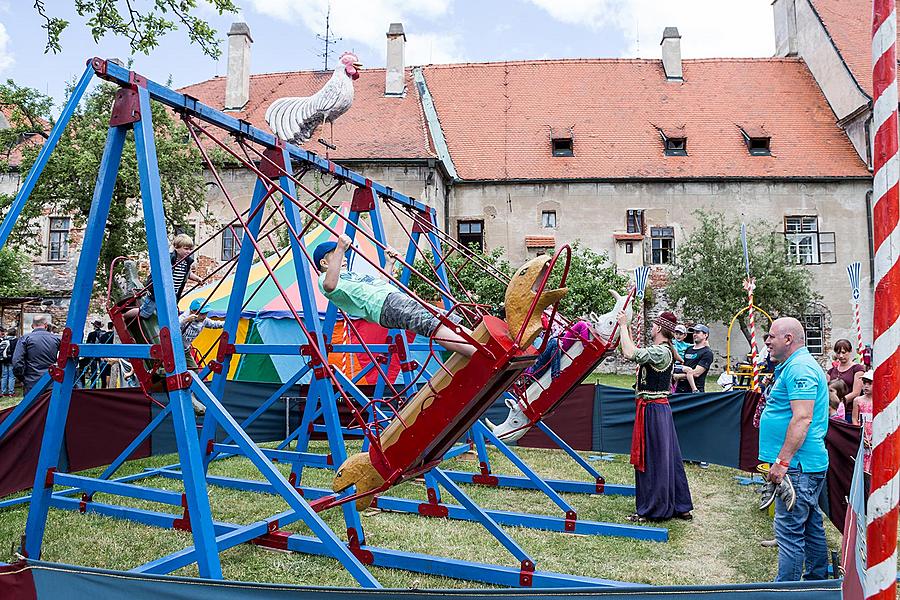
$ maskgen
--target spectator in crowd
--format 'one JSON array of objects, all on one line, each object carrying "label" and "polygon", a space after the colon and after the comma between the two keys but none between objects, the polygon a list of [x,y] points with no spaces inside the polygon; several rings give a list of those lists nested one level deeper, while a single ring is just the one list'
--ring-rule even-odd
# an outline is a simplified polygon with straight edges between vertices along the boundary
[{"label": "spectator in crowd", "polygon": [[[108,388],[109,384],[112,366],[110,361],[103,359],[100,364],[100,379],[103,388]],[[109,321],[105,330],[100,337],[99,343],[106,344],[113,344],[115,340],[115,335],[113,323]]]},{"label": "spectator in crowd", "polygon": [[693,345],[684,351],[684,371],[673,376],[677,382],[676,393],[704,392],[706,378],[713,361],[713,354],[709,346],[709,328],[702,324],[696,324],[688,330],[693,336]]},{"label": "spectator in crowd", "polygon": [[13,370],[17,378],[23,382],[23,394],[27,394],[52,364],[56,363],[59,351],[60,337],[51,333],[47,329],[48,322],[44,316],[35,316],[32,323],[32,332],[23,336],[16,345],[13,356]]},{"label": "spectator in crowd", "polygon": [[871,475],[872,445],[872,428],[873,412],[872,389],[874,378],[874,370],[869,370],[863,374],[861,378],[862,384],[862,393],[854,399],[852,413],[852,424],[863,427],[864,457],[864,472]]},{"label": "spectator in crowd", "polygon": [[867,369],[862,365],[853,361],[853,347],[850,341],[846,339],[839,339],[834,345],[834,360],[832,368],[828,371],[828,382],[840,379],[844,382],[848,390],[845,396],[845,411],[846,417],[849,422],[853,406],[853,400],[862,392],[862,375]]},{"label": "spectator in crowd", "polygon": [[829,401],[830,407],[829,412],[829,416],[842,421],[846,421],[845,412],[845,398],[847,391],[846,384],[840,378],[830,382],[828,386],[829,390]]},{"label": "spectator in crowd", "polygon": [[[87,366],[85,378],[84,387],[89,388],[101,387],[100,373],[102,368],[102,360],[99,358],[90,358]],[[93,320],[92,325],[93,329],[87,334],[85,344],[100,344],[104,335],[101,320]]]},{"label": "spectator in crowd", "polygon": [[824,372],[806,348],[804,328],[796,318],[786,317],[774,321],[764,339],[771,357],[778,362],[774,381],[760,420],[758,460],[771,464],[767,477],[775,496],[774,530],[779,549],[777,581],[813,580],[826,579],[828,559],[823,521],[817,504],[824,486],[828,460],[824,440],[828,425],[829,400],[827,382]]},{"label": "spectator in crowd", "polygon": [[192,301],[188,310],[182,312],[179,316],[179,321],[185,352],[185,357],[188,369],[195,370],[199,367],[190,351],[192,343],[199,335],[204,328],[215,329],[222,329],[224,326],[224,320],[215,320],[208,318],[208,311],[202,299],[198,298]]},{"label": "spectator in crowd", "polygon": [[680,363],[684,363],[684,353],[692,346],[687,340],[686,342],[687,330],[686,326],[682,324],[678,324],[675,329],[675,333],[673,343],[674,348],[676,352],[676,362]]},{"label": "spectator in crowd", "polygon": [[11,397],[15,395],[15,377],[13,373],[12,362],[13,355],[17,341],[16,334],[16,330],[13,328],[7,329],[0,326],[0,396],[5,397]]}]

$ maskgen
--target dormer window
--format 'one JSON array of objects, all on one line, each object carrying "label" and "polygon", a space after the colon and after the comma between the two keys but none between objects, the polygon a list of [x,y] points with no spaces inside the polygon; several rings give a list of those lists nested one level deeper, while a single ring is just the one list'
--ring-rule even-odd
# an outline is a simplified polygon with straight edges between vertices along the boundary
[{"label": "dormer window", "polygon": [[747,146],[749,153],[754,156],[767,156],[771,155],[770,146],[771,135],[761,126],[756,127],[741,127],[741,133]]},{"label": "dormer window", "polygon": [[552,152],[553,156],[560,156],[565,157],[574,155],[573,150],[573,140],[571,139],[556,139],[552,140]]},{"label": "dormer window", "polygon": [[665,154],[669,156],[687,156],[686,147],[686,138],[680,137],[682,138],[667,138],[665,141]]},{"label": "dormer window", "polygon": [[574,156],[573,143],[573,136],[572,129],[568,127],[551,127],[550,134],[552,155],[558,157],[569,157]]},{"label": "dormer window", "polygon": [[687,139],[683,125],[682,127],[667,129],[658,128],[661,137],[664,145],[664,154],[667,156],[687,156],[686,143]]}]

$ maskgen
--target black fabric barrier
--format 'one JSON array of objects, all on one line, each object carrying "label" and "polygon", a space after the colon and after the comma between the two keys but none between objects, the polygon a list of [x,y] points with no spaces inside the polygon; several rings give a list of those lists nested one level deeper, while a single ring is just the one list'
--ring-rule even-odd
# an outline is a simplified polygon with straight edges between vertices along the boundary
[{"label": "black fabric barrier", "polygon": [[[670,403],[682,453],[685,460],[702,460],[725,466],[738,467],[740,444],[740,420],[744,397],[744,391],[688,394],[677,394],[670,397]],[[632,432],[635,414],[634,390],[597,385],[595,400],[593,450],[623,454],[630,453]]]},{"label": "black fabric barrier", "polygon": [[[604,600],[633,600],[643,598],[658,600],[671,600],[689,598],[727,598],[731,600],[754,600],[796,598],[807,600],[840,600],[840,581],[773,583],[712,586],[655,587],[647,586],[602,589],[590,588],[506,590],[362,590],[355,588],[330,588],[202,580],[180,577],[143,575],[33,561],[28,561],[39,600],[55,600],[72,598],[148,600],[163,598],[178,600],[245,600],[310,599],[355,600],[363,596],[374,599],[433,600],[445,598],[457,598],[469,600],[534,600],[538,598],[600,598]],[[5,597],[0,587],[0,597]]]}]

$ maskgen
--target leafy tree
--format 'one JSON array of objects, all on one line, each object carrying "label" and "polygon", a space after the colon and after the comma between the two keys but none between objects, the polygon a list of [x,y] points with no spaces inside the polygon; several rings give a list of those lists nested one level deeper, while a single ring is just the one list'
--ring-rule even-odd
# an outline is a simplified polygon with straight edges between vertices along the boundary
[{"label": "leafy tree", "polygon": [[[136,0],[76,0],[74,4],[75,12],[81,17],[85,17],[95,43],[108,34],[126,38],[132,51],[147,54],[159,45],[161,37],[181,26],[185,27],[190,41],[200,46],[203,53],[212,58],[220,58],[221,52],[217,40],[217,32],[203,19],[193,14],[197,9],[198,0],[154,0],[145,8],[138,7]],[[44,52],[60,53],[61,49],[60,37],[70,22],[54,15],[45,0],[34,0],[33,8],[44,21],[42,27],[47,33],[47,44]],[[204,0],[220,15],[227,13],[237,13],[238,9],[233,0]]]},{"label": "leafy tree", "polygon": [[[560,304],[560,310],[563,315],[569,318],[581,317],[593,312],[601,314],[611,310],[615,303],[615,298],[607,291],[613,289],[620,293],[625,293],[629,284],[629,278],[618,273],[616,265],[610,262],[606,251],[596,252],[576,241],[572,248],[572,256],[566,283],[569,292]],[[550,287],[558,287],[562,269],[561,261],[555,269],[550,281]]]},{"label": "leafy tree", "polygon": [[[461,302],[469,302],[468,296],[463,291],[467,290],[477,302],[492,307],[494,313],[498,313],[503,304],[506,287],[505,280],[511,276],[513,271],[508,262],[502,258],[503,248],[497,248],[490,252],[483,252],[472,246],[471,251],[478,259],[491,265],[500,273],[503,281],[499,281],[460,253],[454,252],[445,260],[444,265],[447,269],[451,292],[455,298]],[[409,287],[422,298],[437,303],[441,297],[433,288],[415,274],[411,279]],[[429,250],[424,258],[417,258],[413,267],[434,282],[438,281],[432,270],[434,263]],[[455,273],[455,278],[450,272]]]},{"label": "leafy tree", "polygon": [[[89,213],[106,138],[110,113],[118,87],[103,83],[85,97],[73,116],[48,162],[17,223],[10,241],[22,248],[34,248],[36,241],[31,225],[36,218],[48,211],[72,216],[74,228],[83,226]],[[200,155],[189,138],[185,125],[160,104],[151,103],[164,208],[168,230],[187,229],[188,216],[204,204],[205,186]],[[98,285],[105,286],[109,265],[115,257],[137,254],[146,248],[135,147],[133,132],[128,132],[118,176],[113,194],[97,276]],[[10,80],[0,86],[0,103],[9,115],[10,129],[0,131],[0,148],[22,152],[21,172],[26,173],[35,161],[42,139],[53,123],[50,100],[35,90],[20,87]],[[12,196],[0,196],[0,212],[12,202]]]},{"label": "leafy tree", "polygon": [[[705,322],[720,322],[727,325],[738,311],[747,305],[747,292],[742,286],[746,276],[739,226],[719,212],[704,213],[696,211],[699,225],[679,249],[666,293],[672,302],[680,305],[687,316]],[[773,234],[773,227],[765,223],[758,223],[748,228],[747,239],[751,273],[757,279],[753,302],[775,318],[779,315],[799,315],[821,297],[811,288],[812,274],[801,266],[787,261],[783,237]],[[750,336],[746,311],[738,319],[742,331],[749,344]]]},{"label": "leafy tree", "polygon": [[6,247],[0,250],[0,297],[10,297],[34,295],[39,295],[41,291],[32,279],[30,269],[30,262],[28,254]]},{"label": "leafy tree", "polygon": [[[628,278],[618,274],[615,265],[609,263],[606,252],[597,253],[577,242],[572,249],[572,258],[566,284],[570,291],[560,304],[560,310],[563,315],[572,318],[585,315],[593,311],[599,314],[610,310],[614,304],[614,298],[605,290],[614,289],[624,293],[628,283]],[[457,253],[453,253],[446,261],[447,268],[458,273],[459,281],[478,301],[493,308],[493,312],[500,314],[507,286],[505,281],[499,281],[474,263]],[[473,246],[472,250],[479,259],[492,265],[508,279],[515,270],[503,257],[504,248],[497,248],[487,253],[479,251]],[[423,298],[436,301],[439,295],[428,285],[415,277],[411,280],[411,288]],[[414,266],[424,274],[432,274],[430,255],[427,260],[418,258]],[[559,262],[548,284],[548,289],[558,287],[563,266]],[[467,300],[458,283],[450,276],[452,293],[461,301]]]}]

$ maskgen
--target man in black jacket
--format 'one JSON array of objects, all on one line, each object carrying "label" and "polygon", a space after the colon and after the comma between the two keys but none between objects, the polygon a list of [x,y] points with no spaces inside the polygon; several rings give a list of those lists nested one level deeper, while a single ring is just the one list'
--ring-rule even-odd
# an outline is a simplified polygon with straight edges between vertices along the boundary
[{"label": "man in black jacket", "polygon": [[13,355],[13,371],[16,377],[23,381],[24,390],[23,394],[27,394],[51,365],[57,362],[60,344],[60,337],[47,331],[47,318],[38,315],[32,322],[32,332],[19,339]]}]

